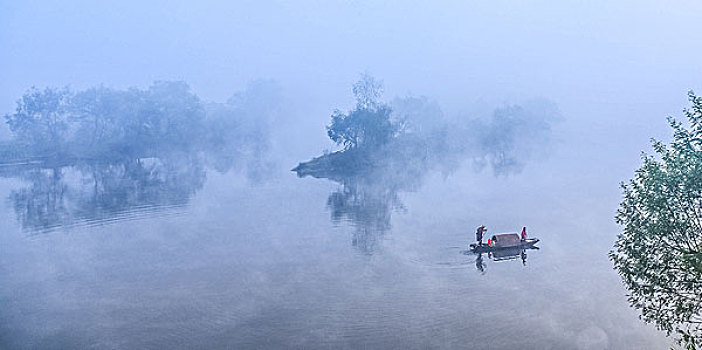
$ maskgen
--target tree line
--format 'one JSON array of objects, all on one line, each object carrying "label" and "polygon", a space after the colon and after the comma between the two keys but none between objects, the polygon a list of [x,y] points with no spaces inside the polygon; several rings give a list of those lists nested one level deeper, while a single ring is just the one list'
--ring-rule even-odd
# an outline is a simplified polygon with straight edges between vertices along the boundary
[{"label": "tree line", "polygon": [[77,91],[66,88],[31,88],[17,102],[16,110],[4,117],[13,135],[13,140],[1,154],[6,162],[13,151],[20,156],[39,157],[101,158],[110,157],[151,157],[163,152],[182,151],[186,152],[216,149],[229,151],[233,153],[250,153],[250,149],[265,149],[267,126],[266,114],[270,114],[273,107],[261,107],[257,101],[262,97],[275,99],[267,103],[276,107],[277,85],[271,82],[258,82],[251,84],[247,90],[234,95],[225,103],[205,102],[192,92],[187,83],[178,81],[157,81],[145,89],[133,88],[122,90],[100,86]]},{"label": "tree line", "polygon": [[440,166],[454,168],[461,162],[470,161],[478,168],[490,167],[497,174],[517,173],[533,157],[543,154],[551,140],[551,125],[562,118],[555,104],[545,100],[535,101],[520,105],[508,105],[496,108],[489,115],[454,118],[447,117],[436,102],[424,97],[398,97],[389,102],[382,101],[383,83],[364,73],[352,89],[356,104],[348,111],[336,110],[331,114],[331,121],[326,127],[327,136],[342,149],[300,164],[294,170],[301,176],[310,175],[319,177],[342,176],[372,168],[395,166],[401,168],[411,168]]}]

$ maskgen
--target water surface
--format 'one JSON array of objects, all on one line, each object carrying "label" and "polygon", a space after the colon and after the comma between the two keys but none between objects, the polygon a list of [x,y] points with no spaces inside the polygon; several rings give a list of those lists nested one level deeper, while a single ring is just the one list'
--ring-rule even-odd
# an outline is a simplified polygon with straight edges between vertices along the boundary
[{"label": "water surface", "polygon": [[[325,179],[299,178],[285,169],[294,162],[280,164],[264,180],[254,179],[240,171],[217,172],[191,159],[179,157],[172,159],[142,159],[118,163],[80,164],[50,168],[24,166],[6,167],[0,184],[2,243],[0,250],[0,342],[8,349],[260,348],[424,348],[663,349],[670,343],[663,334],[638,320],[636,312],[627,306],[625,292],[607,257],[618,228],[611,219],[618,198],[616,184],[596,191],[586,180],[576,187],[566,176],[536,176],[555,173],[559,157],[526,168],[522,175],[497,177],[466,164],[451,172],[433,171],[380,178],[352,178],[337,182]],[[517,231],[527,225],[530,235],[540,238],[540,249],[526,251],[526,257],[497,262],[484,255],[482,264],[466,250],[480,224],[487,225],[490,234]]]}]

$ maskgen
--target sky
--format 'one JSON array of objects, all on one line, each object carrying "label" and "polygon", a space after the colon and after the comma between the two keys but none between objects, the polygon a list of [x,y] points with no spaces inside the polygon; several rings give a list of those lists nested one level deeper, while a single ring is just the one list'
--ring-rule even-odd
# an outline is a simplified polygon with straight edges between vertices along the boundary
[{"label": "sky", "polygon": [[17,100],[30,86],[68,86],[79,89],[102,84],[114,88],[146,87],[155,80],[185,80],[202,99],[221,102],[256,79],[273,79],[280,83],[295,103],[294,117],[313,125],[326,123],[332,109],[351,106],[350,86],[364,71],[384,81],[387,98],[406,95],[426,96],[439,102],[446,114],[465,115],[477,100],[501,105],[533,98],[547,98],[558,104],[573,131],[586,126],[604,129],[596,135],[631,142],[626,151],[645,148],[649,138],[669,135],[665,115],[680,115],[689,89],[701,90],[702,63],[698,41],[702,3],[691,1],[394,1],[140,1],[101,2],[87,1],[4,1],[0,15],[0,113],[11,113]]}]

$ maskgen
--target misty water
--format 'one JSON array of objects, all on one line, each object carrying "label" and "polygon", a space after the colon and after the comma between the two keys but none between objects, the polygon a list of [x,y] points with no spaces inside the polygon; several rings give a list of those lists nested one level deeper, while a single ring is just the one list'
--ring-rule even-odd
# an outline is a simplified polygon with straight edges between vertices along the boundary
[{"label": "misty water", "polygon": [[[611,219],[618,200],[617,182],[602,180],[608,164],[591,163],[566,168],[562,165],[584,148],[561,143],[552,155],[528,164],[517,174],[498,176],[469,162],[460,162],[449,171],[439,169],[353,176],[340,180],[297,176],[288,170],[305,158],[280,159],[266,169],[265,175],[233,167],[222,171],[182,154],[145,158],[48,165],[29,163],[3,165],[0,183],[2,244],[0,248],[0,338],[7,349],[112,348],[116,349],[161,348],[179,349],[206,348],[427,348],[662,349],[670,343],[664,334],[641,322],[627,304],[624,289],[607,256],[618,228]],[[467,248],[475,239],[475,227],[486,224],[489,234],[518,231],[526,225],[530,236],[540,238],[539,248],[500,262],[483,254],[481,263]]]}]

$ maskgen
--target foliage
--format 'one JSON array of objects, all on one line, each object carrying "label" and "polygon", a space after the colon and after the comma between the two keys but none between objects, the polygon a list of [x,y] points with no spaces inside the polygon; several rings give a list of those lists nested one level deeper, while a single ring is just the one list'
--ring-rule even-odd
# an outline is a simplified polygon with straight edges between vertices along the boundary
[{"label": "foliage", "polygon": [[184,82],[157,81],[147,89],[134,89],[120,90],[99,86],[80,91],[48,88],[41,90],[33,88],[27,91],[18,102],[14,113],[4,116],[14,136],[12,143],[0,146],[0,160],[9,161],[18,157],[61,157],[78,158],[151,157],[163,151],[183,151],[200,150],[204,147],[213,147],[235,153],[241,148],[252,147],[265,151],[263,144],[267,137],[266,124],[273,122],[268,118],[279,97],[275,92],[276,85],[272,83],[259,84],[242,93],[235,95],[227,104],[203,103]]},{"label": "foliage", "polygon": [[368,75],[362,75],[361,79],[352,87],[356,100],[356,107],[347,113],[336,110],[332,115],[332,122],[327,128],[327,133],[331,140],[347,149],[361,147],[373,148],[386,144],[395,134],[398,128],[390,121],[391,108],[378,100],[382,93],[382,84]]},{"label": "foliage", "polygon": [[691,127],[687,129],[680,123],[669,117],[669,122],[674,131],[674,137],[669,146],[654,140],[653,147],[659,157],[643,155],[643,164],[627,184],[622,184],[623,198],[615,220],[624,228],[609,255],[630,293],[629,298],[631,305],[641,311],[641,318],[647,322],[655,323],[658,328],[670,334],[674,332],[680,335],[680,341],[691,349],[702,340],[702,99],[690,92],[689,97],[692,107],[684,111]]},{"label": "foliage", "polygon": [[357,108],[364,109],[376,109],[379,105],[379,98],[381,97],[383,90],[382,82],[377,80],[371,76],[365,73],[361,75],[361,79],[353,84],[352,90],[356,100]]},{"label": "foliage", "polygon": [[378,101],[382,91],[382,84],[368,75],[362,75],[360,80],[352,86],[356,101],[355,108],[348,112],[335,111],[327,128],[327,133],[331,140],[342,146],[342,150],[302,163],[294,169],[299,176],[312,175],[318,177],[337,176],[332,174],[347,174],[359,171],[366,166],[370,168],[379,166],[392,159],[396,164],[403,163],[407,166],[414,163],[431,164],[441,167],[446,173],[455,170],[464,160],[471,160],[478,170],[490,165],[496,175],[507,175],[520,171],[528,160],[536,156],[546,156],[552,147],[552,124],[562,119],[557,106],[548,100],[532,100],[520,105],[511,105],[492,110],[490,114],[478,115],[474,118],[448,118],[436,102],[424,97],[414,97],[394,98],[391,106]]},{"label": "foliage", "polygon": [[488,122],[478,121],[473,123],[472,128],[477,134],[475,138],[478,143],[479,159],[491,165],[496,175],[504,175],[521,171],[527,161],[535,155],[544,154],[546,147],[551,141],[551,123],[560,119],[560,114],[557,107],[548,101],[534,100],[522,105],[510,105],[495,109]]},{"label": "foliage", "polygon": [[123,91],[100,87],[72,93],[68,88],[60,89],[30,90],[18,101],[15,113],[4,116],[17,142],[33,146],[36,153],[41,153],[47,146],[53,150],[60,148],[71,148],[75,151],[95,153],[114,151],[137,153],[148,153],[157,147],[185,149],[191,146],[201,128],[204,110],[198,97],[191,93],[187,84],[183,82],[156,82],[146,90],[131,89]]},{"label": "foliage", "polygon": [[19,138],[28,143],[55,150],[62,145],[69,125],[71,112],[70,104],[72,95],[67,88],[59,89],[47,88],[43,90],[32,88],[17,102],[16,112],[11,115],[7,115],[6,119],[11,131]]}]

